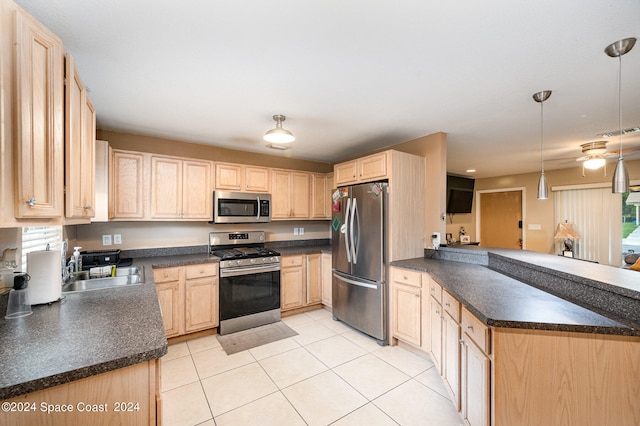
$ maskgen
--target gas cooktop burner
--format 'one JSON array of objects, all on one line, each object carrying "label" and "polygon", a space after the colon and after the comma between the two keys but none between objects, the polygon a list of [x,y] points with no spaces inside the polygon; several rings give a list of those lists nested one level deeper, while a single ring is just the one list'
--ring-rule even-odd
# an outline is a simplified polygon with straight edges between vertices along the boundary
[{"label": "gas cooktop burner", "polygon": [[242,247],[238,248],[230,249],[214,250],[213,253],[214,255],[221,258],[223,260],[264,257],[279,256],[279,253],[269,249],[262,247]]}]

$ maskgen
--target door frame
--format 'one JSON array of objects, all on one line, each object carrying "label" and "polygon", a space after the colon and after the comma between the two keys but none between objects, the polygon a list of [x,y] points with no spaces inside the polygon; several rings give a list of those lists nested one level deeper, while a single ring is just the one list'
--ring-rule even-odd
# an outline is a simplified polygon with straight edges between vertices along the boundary
[{"label": "door frame", "polygon": [[509,188],[492,189],[480,190],[475,190],[476,198],[476,225],[475,227],[476,237],[478,241],[482,242],[481,230],[481,199],[480,195],[484,193],[491,193],[521,191],[522,230],[522,250],[526,250],[526,234],[525,229],[526,223],[526,187],[513,187]]}]

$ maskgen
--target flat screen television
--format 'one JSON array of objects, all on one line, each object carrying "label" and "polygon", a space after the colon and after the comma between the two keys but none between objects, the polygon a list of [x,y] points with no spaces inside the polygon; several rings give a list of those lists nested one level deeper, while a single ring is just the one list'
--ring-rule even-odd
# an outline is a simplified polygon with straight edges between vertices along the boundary
[{"label": "flat screen television", "polygon": [[447,206],[446,210],[447,214],[464,213],[471,213],[473,200],[474,186],[474,179],[451,175],[447,175]]}]

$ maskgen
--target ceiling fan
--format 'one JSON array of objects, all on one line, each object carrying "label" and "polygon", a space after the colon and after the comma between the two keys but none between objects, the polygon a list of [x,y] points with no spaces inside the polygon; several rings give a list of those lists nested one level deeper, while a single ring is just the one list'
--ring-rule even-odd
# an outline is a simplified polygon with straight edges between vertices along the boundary
[{"label": "ceiling fan", "polygon": [[583,155],[575,160],[577,161],[581,161],[583,166],[583,176],[584,174],[584,168],[593,170],[598,169],[604,166],[605,168],[604,174],[606,177],[606,158],[615,155],[614,153],[607,153],[606,141],[596,141],[582,144],[581,146]]}]

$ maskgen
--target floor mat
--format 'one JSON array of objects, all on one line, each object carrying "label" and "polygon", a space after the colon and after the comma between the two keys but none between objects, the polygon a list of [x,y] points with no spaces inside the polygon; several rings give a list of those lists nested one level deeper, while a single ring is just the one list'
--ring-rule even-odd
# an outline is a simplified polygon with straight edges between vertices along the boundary
[{"label": "floor mat", "polygon": [[218,334],[217,338],[226,354],[229,355],[266,344],[297,335],[298,333],[293,330],[281,321],[278,322],[253,328],[222,336]]}]

